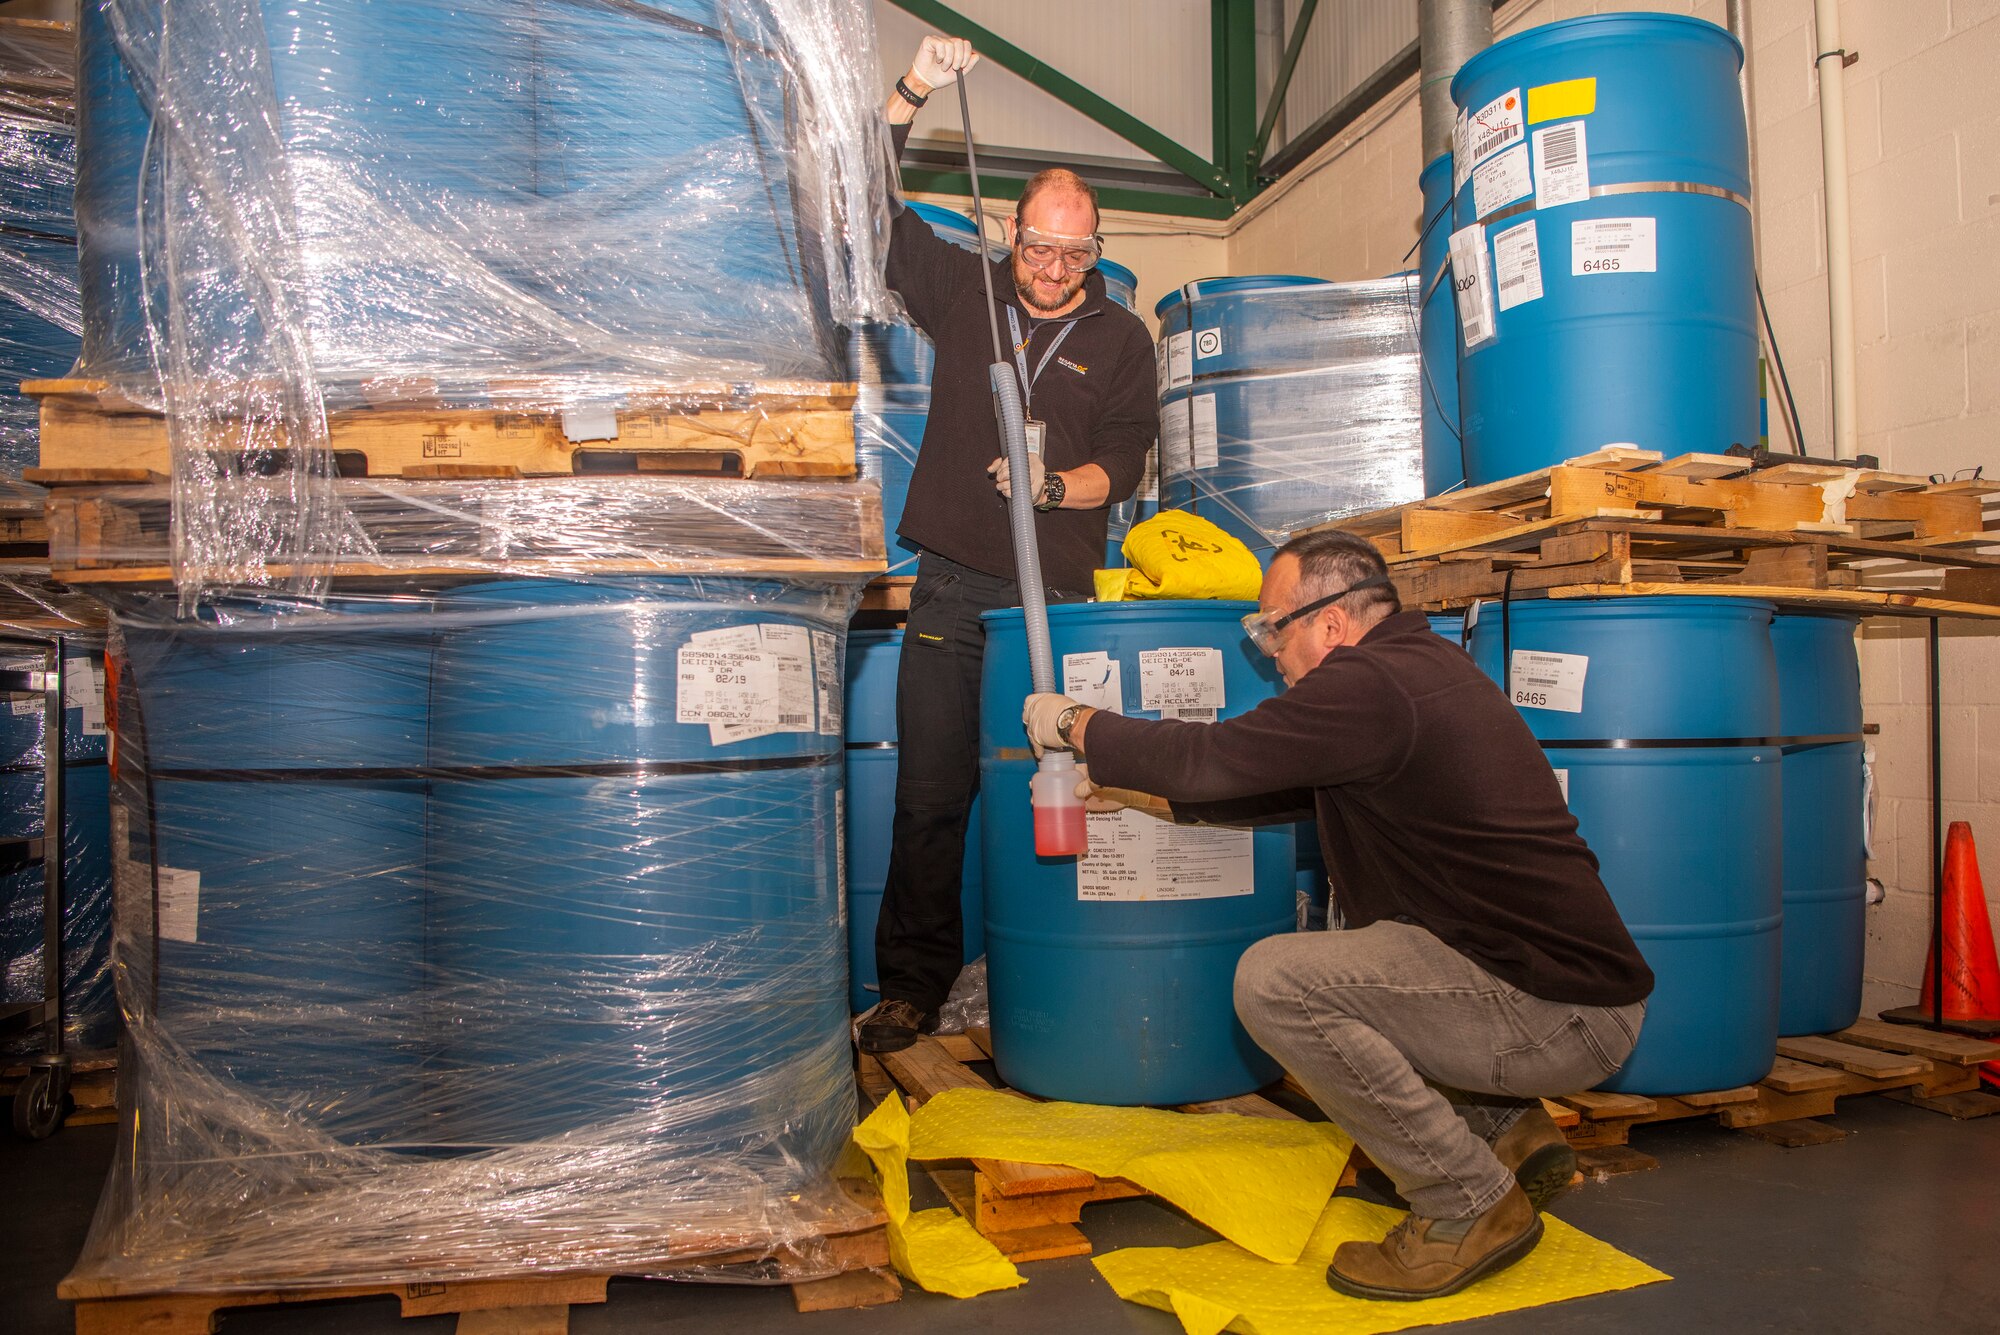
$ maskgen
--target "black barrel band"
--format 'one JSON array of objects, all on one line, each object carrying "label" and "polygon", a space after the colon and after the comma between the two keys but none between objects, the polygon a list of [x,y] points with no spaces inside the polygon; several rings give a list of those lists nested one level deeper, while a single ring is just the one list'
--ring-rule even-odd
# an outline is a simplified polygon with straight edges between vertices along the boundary
[{"label": "black barrel band", "polygon": [[1862,733],[1733,738],[1638,739],[1626,738],[1607,739],[1539,740],[1544,750],[1576,749],[1696,749],[1763,748],[1836,744],[1862,741]]},{"label": "black barrel band", "polygon": [[850,751],[861,750],[895,750],[900,743],[892,741],[850,741],[845,743],[845,749]]},{"label": "black barrel band", "polygon": [[602,778],[645,778],[805,769],[832,765],[840,760],[838,752],[821,755],[671,762],[663,761],[612,762],[568,765],[523,765],[312,768],[254,768],[235,769],[175,768],[152,770],[154,781],[238,783],[303,783],[417,781],[463,781]]},{"label": "black barrel band", "polygon": [[[45,766],[38,763],[17,763],[0,766],[0,774],[27,774],[39,776],[45,773]],[[64,770],[91,767],[104,766],[108,763],[107,757],[67,758],[62,762]]]}]

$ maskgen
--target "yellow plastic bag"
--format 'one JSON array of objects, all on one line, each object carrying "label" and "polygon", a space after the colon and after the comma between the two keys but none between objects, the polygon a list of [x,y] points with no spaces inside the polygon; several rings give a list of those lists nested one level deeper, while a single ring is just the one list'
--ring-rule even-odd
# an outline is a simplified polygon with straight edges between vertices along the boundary
[{"label": "yellow plastic bag", "polygon": [[1183,511],[1165,510],[1130,529],[1122,547],[1129,569],[1097,572],[1097,594],[1100,601],[1151,599],[1207,599],[1256,601],[1264,574],[1259,561],[1242,542],[1206,519]]}]

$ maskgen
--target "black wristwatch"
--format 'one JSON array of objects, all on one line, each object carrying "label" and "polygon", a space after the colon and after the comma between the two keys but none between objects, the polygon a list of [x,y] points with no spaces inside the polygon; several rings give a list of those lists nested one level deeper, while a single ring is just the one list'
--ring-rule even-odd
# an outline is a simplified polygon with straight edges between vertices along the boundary
[{"label": "black wristwatch", "polygon": [[1073,703],[1060,712],[1057,718],[1055,729],[1064,746],[1073,751],[1077,749],[1071,737],[1071,731],[1086,706]]},{"label": "black wristwatch", "polygon": [[927,103],[928,95],[920,96],[910,89],[903,77],[899,76],[896,82],[895,89],[898,94],[914,108],[921,109]]},{"label": "black wristwatch", "polygon": [[1059,508],[1066,494],[1066,483],[1060,473],[1050,470],[1045,475],[1042,497],[1035,503],[1034,510],[1045,512],[1052,511]]}]

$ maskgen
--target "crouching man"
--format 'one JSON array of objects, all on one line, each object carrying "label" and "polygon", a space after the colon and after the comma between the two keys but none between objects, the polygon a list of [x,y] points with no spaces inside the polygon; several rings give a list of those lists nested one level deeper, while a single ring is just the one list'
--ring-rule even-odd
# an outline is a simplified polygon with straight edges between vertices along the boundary
[{"label": "crouching man", "polygon": [[1393,1180],[1412,1212],[1380,1242],[1340,1246],[1326,1276],[1333,1289],[1364,1299],[1422,1299],[1450,1294],[1527,1256],[1543,1234],[1539,1210],[1570,1182],[1576,1160],[1538,1099],[1592,1088],[1619,1069],[1636,1040],[1654,979],[1610,899],[1547,760],[1523,719],[1459,646],[1432,632],[1421,613],[1403,612],[1378,551],[1353,535],[1327,532],[1298,536],[1276,554],[1246,632],[1275,663],[1289,689],[1242,716],[1214,724],[1134,719],[1092,710],[1059,695],[1030,696],[1023,717],[1036,748],[1069,747],[1087,762],[1094,807],[1136,806],[1180,822],[1251,826],[1315,816],[1335,892],[1333,930],[1269,938],[1244,953],[1235,978],[1235,1007],[1246,1029]]}]

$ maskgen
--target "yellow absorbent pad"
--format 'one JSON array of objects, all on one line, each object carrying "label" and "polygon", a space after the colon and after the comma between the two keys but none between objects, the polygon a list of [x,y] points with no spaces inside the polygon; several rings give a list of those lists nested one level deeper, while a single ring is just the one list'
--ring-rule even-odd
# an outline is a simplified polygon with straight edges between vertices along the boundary
[{"label": "yellow absorbent pad", "polygon": [[1129,569],[1096,572],[1096,592],[1100,601],[1143,599],[1211,599],[1255,601],[1260,593],[1263,571],[1255,555],[1238,539],[1204,518],[1179,510],[1165,510],[1131,528],[1121,547]]},{"label": "yellow absorbent pad", "polygon": [[1123,1178],[1166,1200],[1249,1253],[1278,1263],[1298,1259],[1340,1178],[1352,1149],[1352,1140],[1332,1124],[1216,1113],[1190,1114],[1154,1109],[1034,1102],[999,1091],[964,1088],[945,1091],[922,1106],[911,1123],[910,1154],[919,1160],[982,1158],[1071,1167],[1109,1178]]},{"label": "yellow absorbent pad", "polygon": [[1297,1264],[1273,1265],[1228,1242],[1189,1248],[1129,1248],[1094,1259],[1093,1264],[1123,1299],[1176,1314],[1188,1335],[1214,1335],[1226,1329],[1244,1335],[1366,1335],[1461,1321],[1660,1282],[1670,1277],[1552,1217],[1544,1216],[1545,1236],[1528,1258],[1451,1296],[1421,1301],[1379,1301],[1351,1298],[1333,1291],[1325,1282],[1325,1269],[1341,1242],[1380,1240],[1405,1212],[1350,1197],[1337,1197],[1330,1202]]},{"label": "yellow absorbent pad", "polygon": [[946,1208],[912,1212],[907,1167],[911,1120],[899,1096],[891,1093],[854,1132],[854,1142],[866,1152],[879,1177],[888,1225],[891,1260],[899,1273],[928,1291],[964,1299],[1026,1283],[1016,1267],[954,1210]]}]

